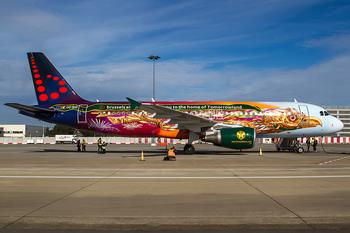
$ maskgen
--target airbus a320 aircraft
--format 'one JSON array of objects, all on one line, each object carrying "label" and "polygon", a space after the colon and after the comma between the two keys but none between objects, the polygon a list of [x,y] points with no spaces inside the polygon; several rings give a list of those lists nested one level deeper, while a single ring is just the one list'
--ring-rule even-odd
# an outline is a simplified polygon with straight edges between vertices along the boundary
[{"label": "airbus a320 aircraft", "polygon": [[147,102],[141,103],[127,97],[129,102],[91,102],[81,98],[72,88],[46,57],[43,53],[27,53],[38,104],[33,106],[14,103],[9,103],[5,105],[18,109],[21,114],[48,122],[109,135],[128,137],[150,137],[184,139],[189,139],[184,148],[185,154],[193,154],[195,149],[192,143],[197,140],[210,142],[217,146],[235,149],[246,149],[254,147],[256,138],[286,138],[307,137],[328,135],[340,131],[343,127],[343,123],[338,119],[332,116],[323,108],[310,104],[295,102],[213,102],[209,101],[203,102]]}]

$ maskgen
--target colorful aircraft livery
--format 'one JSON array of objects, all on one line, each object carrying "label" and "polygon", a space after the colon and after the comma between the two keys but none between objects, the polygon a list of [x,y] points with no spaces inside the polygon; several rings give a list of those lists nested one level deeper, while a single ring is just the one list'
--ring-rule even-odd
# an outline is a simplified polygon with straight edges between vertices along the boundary
[{"label": "colorful aircraft livery", "polygon": [[214,145],[237,149],[245,149],[254,147],[256,137],[307,137],[328,135],[340,131],[343,127],[342,122],[331,116],[321,107],[310,104],[295,102],[213,102],[209,101],[203,102],[145,102],[141,103],[132,99],[128,98],[129,102],[91,102],[83,99],[79,96],[45,56],[41,53],[27,53],[38,103],[36,106],[31,106],[13,103],[5,104],[19,110],[21,114],[39,119],[47,122],[69,126],[84,130],[111,135],[127,137],[161,137],[183,139],[189,140],[184,149],[186,153],[191,154],[195,151],[192,142],[198,140],[215,143]]}]

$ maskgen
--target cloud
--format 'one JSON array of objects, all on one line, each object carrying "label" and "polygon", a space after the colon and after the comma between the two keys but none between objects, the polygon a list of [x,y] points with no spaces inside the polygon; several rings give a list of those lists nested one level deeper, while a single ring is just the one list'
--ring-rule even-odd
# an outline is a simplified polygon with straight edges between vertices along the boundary
[{"label": "cloud", "polygon": [[306,41],[301,45],[303,46],[311,48],[325,48],[329,50],[343,53],[350,50],[350,34],[346,33],[344,34],[340,34],[328,36],[326,36],[319,38],[311,39]]},{"label": "cloud", "polygon": [[10,61],[0,60],[0,97],[2,100],[12,98],[15,100],[19,100],[27,97],[34,94],[34,90],[30,74],[29,66],[27,64],[16,62]]},{"label": "cloud", "polygon": [[[219,70],[210,70],[202,63],[194,63],[178,60],[162,62],[160,60],[156,62],[156,100],[219,100],[242,101],[291,101],[295,98],[304,102],[310,102],[321,105],[330,103],[338,105],[346,105],[349,97],[347,88],[350,83],[348,80],[350,56],[343,55],[310,67],[303,69],[286,70],[280,69],[256,69],[249,67],[228,65]],[[132,63],[113,63],[96,66],[65,69],[66,78],[81,96],[91,100],[97,98],[101,100],[115,100],[124,101],[126,96],[143,101],[149,101],[152,96],[152,62],[139,61]]]},{"label": "cloud", "polygon": [[[63,57],[67,64],[71,64],[78,60],[82,62],[92,62],[99,58],[101,62],[106,62],[110,59],[117,61],[124,59],[139,59],[141,54],[159,53],[166,54],[170,57],[175,56],[199,57],[209,52],[216,51],[226,48],[236,48],[242,46],[254,48],[258,45],[277,43],[290,37],[302,36],[298,27],[286,23],[284,27],[276,26],[280,22],[294,14],[294,12],[312,5],[316,1],[296,1],[292,3],[284,1],[261,1],[257,2],[225,1],[214,2],[210,1],[179,1],[172,3],[162,4],[157,1],[136,2],[116,1],[104,1],[103,5],[95,1],[73,1],[68,4],[55,4],[45,1],[12,1],[6,2],[0,11],[2,21],[7,23],[0,27],[1,31],[6,31],[7,39],[2,38],[3,44],[2,50],[10,52],[14,51],[41,51],[54,54],[58,57]],[[289,30],[289,33],[275,33],[280,31]]]}]

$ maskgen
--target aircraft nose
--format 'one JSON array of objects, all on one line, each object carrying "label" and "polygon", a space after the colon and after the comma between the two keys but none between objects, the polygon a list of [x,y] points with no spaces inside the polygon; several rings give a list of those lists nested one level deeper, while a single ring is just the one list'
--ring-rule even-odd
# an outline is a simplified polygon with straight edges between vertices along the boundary
[{"label": "aircraft nose", "polygon": [[334,132],[337,132],[342,130],[344,126],[343,122],[341,121],[337,118],[333,117],[332,121],[331,122],[332,132],[334,129]]}]

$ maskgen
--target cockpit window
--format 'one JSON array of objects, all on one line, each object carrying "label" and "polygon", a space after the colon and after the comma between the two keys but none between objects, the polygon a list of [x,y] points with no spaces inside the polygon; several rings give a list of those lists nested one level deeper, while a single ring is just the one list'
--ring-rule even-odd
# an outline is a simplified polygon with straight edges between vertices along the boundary
[{"label": "cockpit window", "polygon": [[326,111],[320,111],[320,116],[329,116],[330,114]]}]

